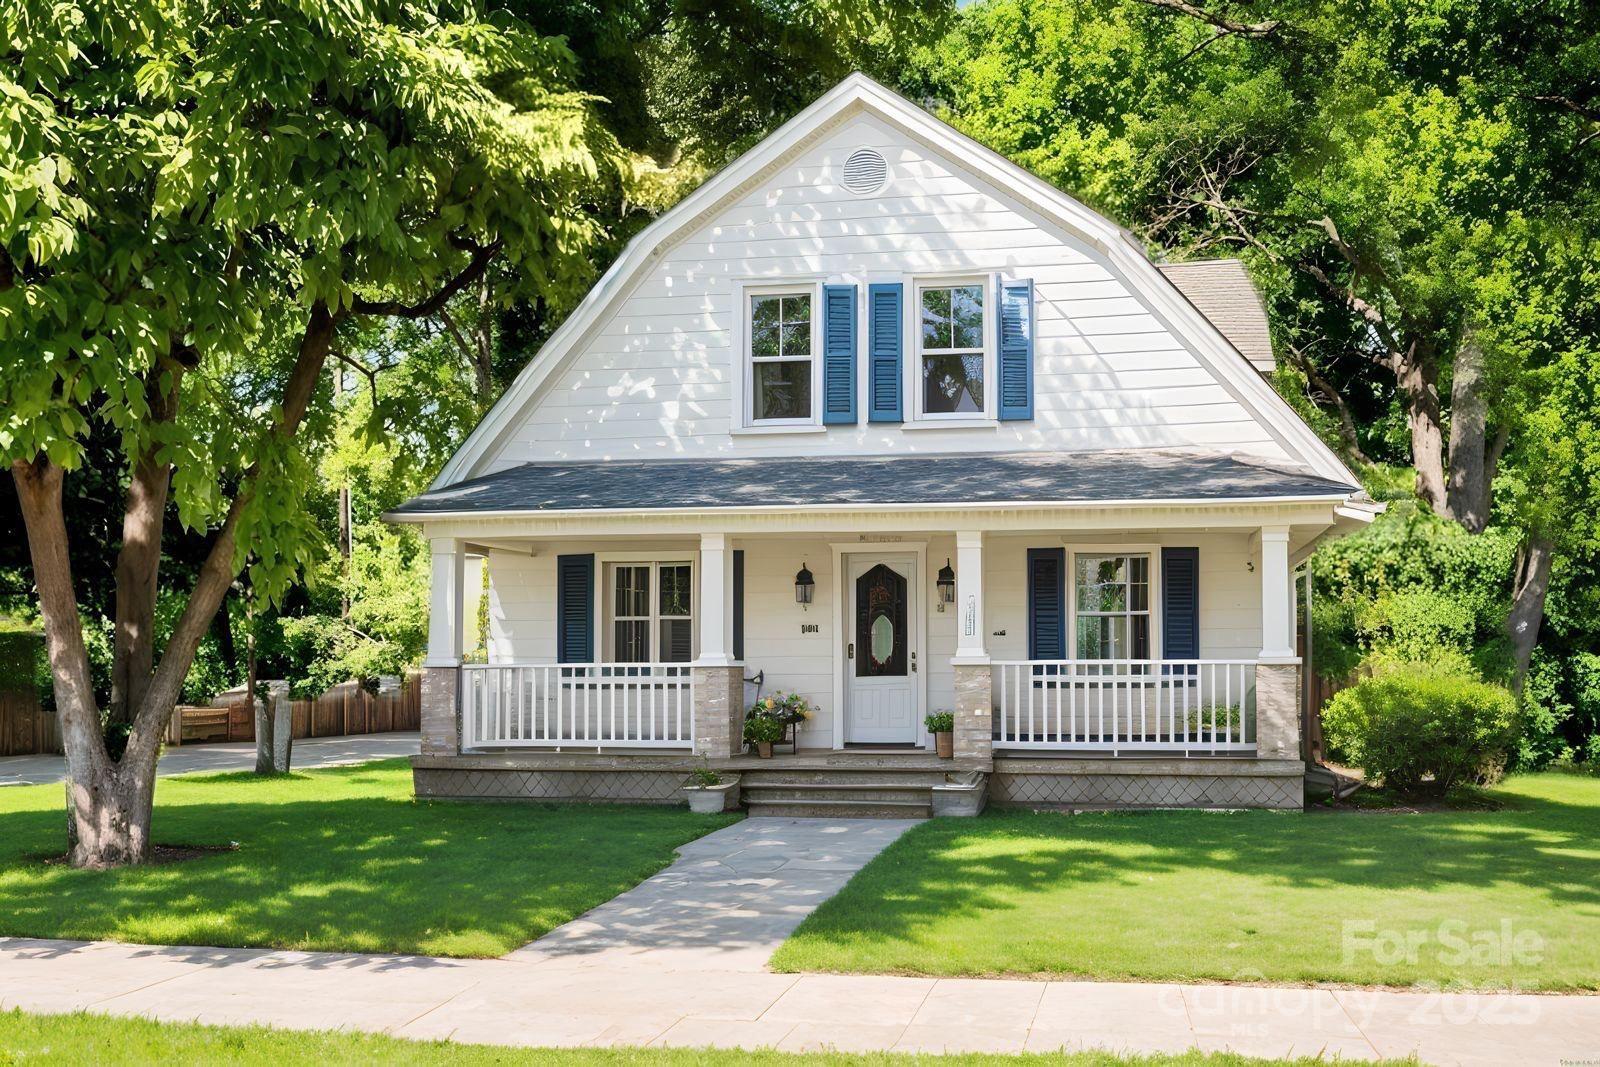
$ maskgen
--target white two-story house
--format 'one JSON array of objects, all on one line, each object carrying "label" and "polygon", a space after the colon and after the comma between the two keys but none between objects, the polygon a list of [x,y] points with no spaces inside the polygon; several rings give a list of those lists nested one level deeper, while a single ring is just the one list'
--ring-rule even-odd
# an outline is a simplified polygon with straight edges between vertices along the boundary
[{"label": "white two-story house", "polygon": [[[417,789],[420,794],[675,801],[686,771],[703,763],[744,772],[752,813],[815,810],[913,812],[946,777],[1013,805],[1300,805],[1303,781],[1296,572],[1321,540],[1369,521],[1375,510],[1352,474],[1272,389],[1264,310],[1237,262],[1158,266],[1115,225],[862,75],[847,79],[638,235],[424,493],[389,516],[421,527],[432,547],[433,587]],[[742,715],[757,692],[799,692],[818,709],[775,760],[745,755]],[[464,663],[463,635],[481,559],[487,561],[487,663]],[[938,762],[923,718],[944,709],[955,713],[955,760]]]}]

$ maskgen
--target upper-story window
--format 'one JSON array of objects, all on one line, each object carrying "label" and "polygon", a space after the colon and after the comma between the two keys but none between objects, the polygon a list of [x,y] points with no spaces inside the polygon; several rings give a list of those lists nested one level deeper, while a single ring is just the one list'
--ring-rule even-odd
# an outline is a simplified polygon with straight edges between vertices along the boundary
[{"label": "upper-story window", "polygon": [[920,318],[916,372],[918,380],[918,414],[925,417],[953,416],[979,419],[988,413],[985,302],[985,287],[979,282],[967,284],[933,284],[918,286]]},{"label": "upper-story window", "polygon": [[749,319],[749,337],[751,421],[755,423],[802,423],[814,421],[813,388],[815,340],[813,326],[814,313],[812,293],[807,291],[760,293],[750,296]]}]

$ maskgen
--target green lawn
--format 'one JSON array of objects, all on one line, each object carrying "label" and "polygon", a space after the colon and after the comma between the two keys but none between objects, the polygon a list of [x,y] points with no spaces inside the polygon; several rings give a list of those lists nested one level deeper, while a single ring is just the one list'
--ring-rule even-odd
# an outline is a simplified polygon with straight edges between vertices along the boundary
[{"label": "green lawn", "polygon": [[155,943],[489,956],[504,954],[629,888],[671,862],[675,847],[734,820],[736,816],[696,816],[681,808],[528,805],[415,800],[408,763],[396,760],[265,780],[247,773],[162,778],[157,786],[154,837],[160,843],[195,845],[239,844],[239,850],[162,866],[89,873],[43,862],[65,850],[63,792],[60,785],[0,788],[0,934]]},{"label": "green lawn", "polygon": [[749,1053],[742,1051],[639,1049],[525,1049],[402,1040],[383,1036],[343,1032],[296,1032],[257,1027],[219,1027],[84,1015],[38,1015],[0,1012],[0,1064],[43,1063],[84,1064],[281,1064],[285,1063],[506,1065],[531,1064],[579,1067],[594,1065],[646,1065],[650,1067],[730,1067],[747,1064],[793,1067],[818,1063],[898,1066],[925,1063],[964,1065],[1062,1064],[1066,1067],[1157,1065],[1180,1067],[1242,1067],[1254,1064],[1289,1064],[1325,1067],[1324,1060],[1259,1060],[1228,1054],[1191,1053],[1145,1057],[1090,1053],[1013,1056],[983,1055],[947,1056]]},{"label": "green lawn", "polygon": [[935,820],[911,830],[808,918],[772,961],[775,969],[950,975],[1036,974],[1159,980],[1222,979],[1405,985],[1421,982],[1551,990],[1600,988],[1600,779],[1550,774],[1516,777],[1493,792],[1502,810],[1396,813],[1159,812],[1085,815],[995,811],[975,820]]}]

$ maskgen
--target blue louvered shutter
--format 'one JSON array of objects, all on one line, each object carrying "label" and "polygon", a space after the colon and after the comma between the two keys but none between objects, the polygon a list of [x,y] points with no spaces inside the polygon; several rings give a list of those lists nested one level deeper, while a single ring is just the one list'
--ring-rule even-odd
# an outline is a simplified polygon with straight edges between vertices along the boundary
[{"label": "blue louvered shutter", "polygon": [[593,554],[557,555],[557,658],[559,663],[588,663],[594,661],[594,633],[593,620],[595,560]]},{"label": "blue louvered shutter", "polygon": [[1167,659],[1198,659],[1200,653],[1198,603],[1198,547],[1173,547],[1162,549],[1162,656]]},{"label": "blue louvered shutter", "polygon": [[869,359],[870,381],[869,422],[903,422],[902,406],[903,286],[899,283],[879,283],[869,286]]},{"label": "blue louvered shutter", "polygon": [[999,420],[1033,419],[1033,291],[1032,280],[1003,281],[1000,285],[999,348],[998,362],[999,384]]},{"label": "blue louvered shutter", "polygon": [[856,393],[856,287],[852,285],[826,285],[823,290],[824,321],[823,328],[823,407],[822,420],[824,424],[854,424],[857,420]]},{"label": "blue louvered shutter", "polygon": [[732,648],[733,659],[742,663],[744,657],[744,624],[745,620],[744,599],[744,550],[734,550],[732,554],[732,621],[733,625]]},{"label": "blue louvered shutter", "polygon": [[1028,606],[1028,658],[1036,660],[1066,659],[1067,614],[1065,579],[1065,548],[1060,548],[1028,549],[1027,556]]}]

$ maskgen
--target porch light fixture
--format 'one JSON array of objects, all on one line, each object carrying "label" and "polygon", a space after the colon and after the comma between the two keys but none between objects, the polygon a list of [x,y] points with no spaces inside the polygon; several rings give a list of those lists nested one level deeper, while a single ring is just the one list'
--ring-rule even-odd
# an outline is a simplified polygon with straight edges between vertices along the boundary
[{"label": "porch light fixture", "polygon": [[812,602],[815,584],[813,575],[804,563],[795,578],[795,597],[797,604],[808,605]]},{"label": "porch light fixture", "polygon": [[936,581],[939,597],[938,611],[943,612],[946,604],[953,603],[955,598],[955,575],[948,558],[946,564],[938,572]]}]

